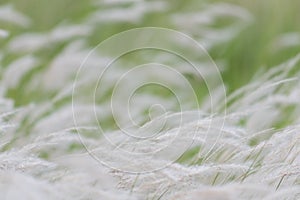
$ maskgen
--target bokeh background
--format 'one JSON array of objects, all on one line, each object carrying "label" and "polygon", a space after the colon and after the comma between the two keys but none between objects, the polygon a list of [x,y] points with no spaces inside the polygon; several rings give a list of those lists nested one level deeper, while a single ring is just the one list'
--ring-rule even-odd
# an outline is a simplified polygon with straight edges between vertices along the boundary
[{"label": "bokeh background", "polygon": [[[210,54],[215,60],[223,60],[226,67],[223,76],[224,80],[230,91],[238,88],[248,82],[253,76],[257,72],[276,65],[294,56],[299,52],[300,46],[300,14],[299,10],[300,6],[300,2],[296,0],[289,0],[285,1],[277,0],[254,0],[234,1],[236,0],[218,1],[214,0],[208,1],[187,0],[185,1],[162,1],[166,8],[153,8],[152,12],[149,5],[149,11],[141,16],[136,15],[136,20],[126,20],[129,14],[125,12],[120,14],[125,20],[104,20],[97,24],[92,34],[88,38],[89,42],[91,46],[95,45],[114,34],[126,30],[137,27],[150,26],[164,27],[182,31],[185,31],[184,28],[177,27],[172,20],[172,16],[177,13],[200,13],[205,6],[217,3],[228,3],[240,6],[248,11],[253,17],[251,23],[247,23],[240,32],[236,35],[232,41],[227,41],[208,50]],[[1,5],[10,4],[30,18],[32,21],[32,25],[24,29],[9,23],[1,22],[1,28],[10,30],[10,39],[18,34],[26,32],[47,32],[58,25],[66,22],[71,23],[83,23],[95,11],[99,12],[103,11],[111,14],[111,10],[115,8],[129,8],[139,1],[102,1],[56,0],[50,1],[28,0],[9,0],[11,1],[2,0]],[[59,52],[63,44],[53,49],[48,49],[47,52],[37,52],[43,56],[49,59]],[[229,23],[228,19],[220,17],[213,22],[212,26],[217,27],[225,26]],[[4,66],[10,61],[11,57],[7,57],[2,61]],[[196,19],[190,18],[185,18],[186,24]],[[0,39],[2,48],[8,40]],[[226,11],[226,5],[222,8]],[[199,25],[198,29],[201,29],[201,25]],[[188,35],[190,31],[186,31]]]},{"label": "bokeh background", "polygon": [[[295,0],[283,1],[279,0],[251,1],[198,1],[194,0],[180,1],[150,1],[128,0],[77,1],[63,0],[44,1],[36,0],[19,0],[5,1],[1,0],[0,28],[8,32],[8,36],[0,38],[1,51],[0,70],[4,89],[2,93],[8,98],[12,99],[16,108],[33,103],[42,103],[57,97],[64,90],[65,86],[73,82],[78,68],[84,58],[92,48],[113,35],[129,29],[143,27],[160,27],[173,29],[185,33],[204,46],[219,68],[228,95],[260,76],[270,68],[274,67],[298,54],[300,49],[300,2]],[[197,96],[200,103],[207,95],[207,90],[200,80],[192,74],[186,73],[186,77],[197,92]],[[144,60],[143,55],[127,56],[126,60],[135,65],[148,61],[149,54],[156,61],[160,59],[159,55],[149,53]],[[72,100],[70,95],[53,104],[53,108],[59,108]],[[105,124],[114,124],[113,119],[108,119]],[[99,100],[100,105],[108,100]],[[167,93],[162,92],[162,96],[166,97]],[[130,45],[124,41],[123,46]],[[111,49],[118,48],[117,44]],[[162,91],[153,91],[160,94]],[[107,97],[112,94],[108,92]],[[83,91],[81,95],[86,95]]]}]

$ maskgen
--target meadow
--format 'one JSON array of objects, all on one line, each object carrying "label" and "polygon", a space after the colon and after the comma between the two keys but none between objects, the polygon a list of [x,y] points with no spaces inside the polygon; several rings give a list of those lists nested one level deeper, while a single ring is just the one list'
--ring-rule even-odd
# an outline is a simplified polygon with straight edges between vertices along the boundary
[{"label": "meadow", "polygon": [[0,199],[17,200],[66,199],[117,199],[161,200],[166,199],[199,200],[235,200],[239,199],[252,200],[293,200],[300,199],[300,80],[300,1],[292,0],[199,1],[193,0],[180,1],[146,0],[91,0],[85,1],[55,0],[51,1],[31,0],[1,0],[0,8]]}]

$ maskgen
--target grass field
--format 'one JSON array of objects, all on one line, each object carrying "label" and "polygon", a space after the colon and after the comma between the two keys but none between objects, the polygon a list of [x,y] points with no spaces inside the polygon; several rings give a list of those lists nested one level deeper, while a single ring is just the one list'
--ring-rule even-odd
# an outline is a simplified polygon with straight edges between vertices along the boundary
[{"label": "grass field", "polygon": [[300,199],[300,140],[299,136],[300,110],[300,81],[300,1],[292,0],[199,1],[195,0],[178,1],[116,0],[54,0],[50,1],[36,0],[0,0],[0,199],[78,199],[82,200],[95,199],[180,199],[187,200],[284,199]]}]

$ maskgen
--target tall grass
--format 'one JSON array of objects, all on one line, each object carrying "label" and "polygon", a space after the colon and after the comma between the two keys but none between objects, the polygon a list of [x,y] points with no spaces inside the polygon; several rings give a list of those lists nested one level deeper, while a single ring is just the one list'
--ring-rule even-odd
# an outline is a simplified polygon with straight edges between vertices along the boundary
[{"label": "tall grass", "polygon": [[[290,19],[287,13],[282,15],[296,28],[287,27],[266,29],[266,32],[258,30],[271,22],[266,16],[265,22],[257,17],[265,16],[254,9],[261,5],[265,11],[270,4],[246,2],[215,3],[152,1],[83,1],[75,3],[68,1],[37,2],[33,0],[17,1],[1,5],[0,10],[0,199],[198,199],[300,199],[300,149],[299,132],[300,64],[298,24]],[[277,10],[277,6],[287,6],[294,16],[293,7],[277,2],[270,10]],[[151,28],[130,30],[146,26],[160,26],[171,29]],[[254,37],[260,39],[257,44],[251,43]],[[261,65],[271,65],[259,71]],[[244,69],[252,64],[253,68]]]}]

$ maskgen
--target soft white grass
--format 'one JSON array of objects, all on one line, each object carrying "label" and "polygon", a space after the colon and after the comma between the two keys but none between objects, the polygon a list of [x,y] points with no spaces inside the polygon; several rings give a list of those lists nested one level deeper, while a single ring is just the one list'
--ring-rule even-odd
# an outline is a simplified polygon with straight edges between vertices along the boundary
[{"label": "soft white grass", "polygon": [[15,10],[13,6],[9,4],[8,5],[2,6],[1,5],[0,12],[0,21],[6,23],[10,23],[21,26],[26,27],[30,25],[31,24],[31,20],[27,17],[21,13]]},{"label": "soft white grass", "polygon": [[[103,81],[105,87],[104,96],[95,104],[90,100],[98,75],[95,71],[103,68],[102,64],[107,62],[108,55],[99,55],[88,60],[88,69],[79,78],[80,90],[75,93],[75,108],[76,124],[74,124],[72,108],[72,85],[79,65],[90,49],[83,38],[89,36],[93,30],[94,23],[112,23],[126,21],[137,23],[144,14],[152,10],[140,2],[132,1],[132,5],[125,9],[113,7],[109,15],[99,14],[97,18],[88,18],[83,25],[60,26],[47,33],[24,33],[12,37],[5,47],[13,58],[10,64],[1,68],[0,109],[0,199],[185,199],[189,200],[200,199],[230,200],[239,199],[300,199],[300,167],[299,106],[300,90],[299,73],[300,55],[257,77],[250,83],[228,97],[227,108],[227,115],[223,115],[225,109],[221,103],[216,113],[209,113],[210,100],[204,101],[199,110],[176,112],[167,112],[160,116],[150,117],[151,121],[136,130],[130,126],[124,128],[140,136],[148,137],[155,133],[155,137],[142,140],[124,134],[115,127],[111,119],[110,96],[115,83],[131,64],[124,62],[118,63]],[[175,19],[184,28],[186,32],[194,33],[197,25],[202,24],[209,25],[218,17],[233,17],[233,25],[224,28],[225,32],[229,30],[231,36],[242,28],[243,21],[249,23],[251,18],[250,14],[239,7],[221,4],[210,6],[198,16],[187,25]],[[143,121],[148,118],[144,112],[152,102],[176,107],[173,98],[155,93],[147,93],[137,97],[133,110],[137,119]],[[0,8],[0,19],[23,26],[29,26],[30,20],[17,12],[10,5]],[[205,41],[208,48],[233,38],[227,37],[212,41],[211,31],[220,34],[217,30],[205,30],[197,39]],[[64,48],[51,59],[37,56],[33,53],[64,44]],[[172,79],[168,81],[180,95],[186,95],[186,101],[190,98],[184,89]],[[95,113],[107,126],[101,135],[95,119]],[[132,83],[152,77],[151,72],[135,77]],[[193,74],[194,72],[178,65],[173,65],[183,74]],[[160,2],[148,3],[156,11],[161,11]],[[160,55],[149,54],[163,63],[169,58]],[[181,15],[179,19],[192,18],[185,14],[170,17],[170,21]],[[167,72],[159,70],[160,78],[169,76]],[[218,86],[212,93],[214,97],[220,96]],[[6,95],[15,90],[14,99],[9,99]],[[119,13],[134,13],[124,18]],[[215,76],[208,71],[209,78]],[[122,96],[116,100],[123,102]],[[19,53],[26,53],[26,56],[20,56]],[[163,121],[167,126],[160,126]],[[83,144],[89,149],[88,154]]]},{"label": "soft white grass", "polygon": [[8,36],[9,34],[10,33],[2,29],[0,29],[0,37],[4,38]]}]

